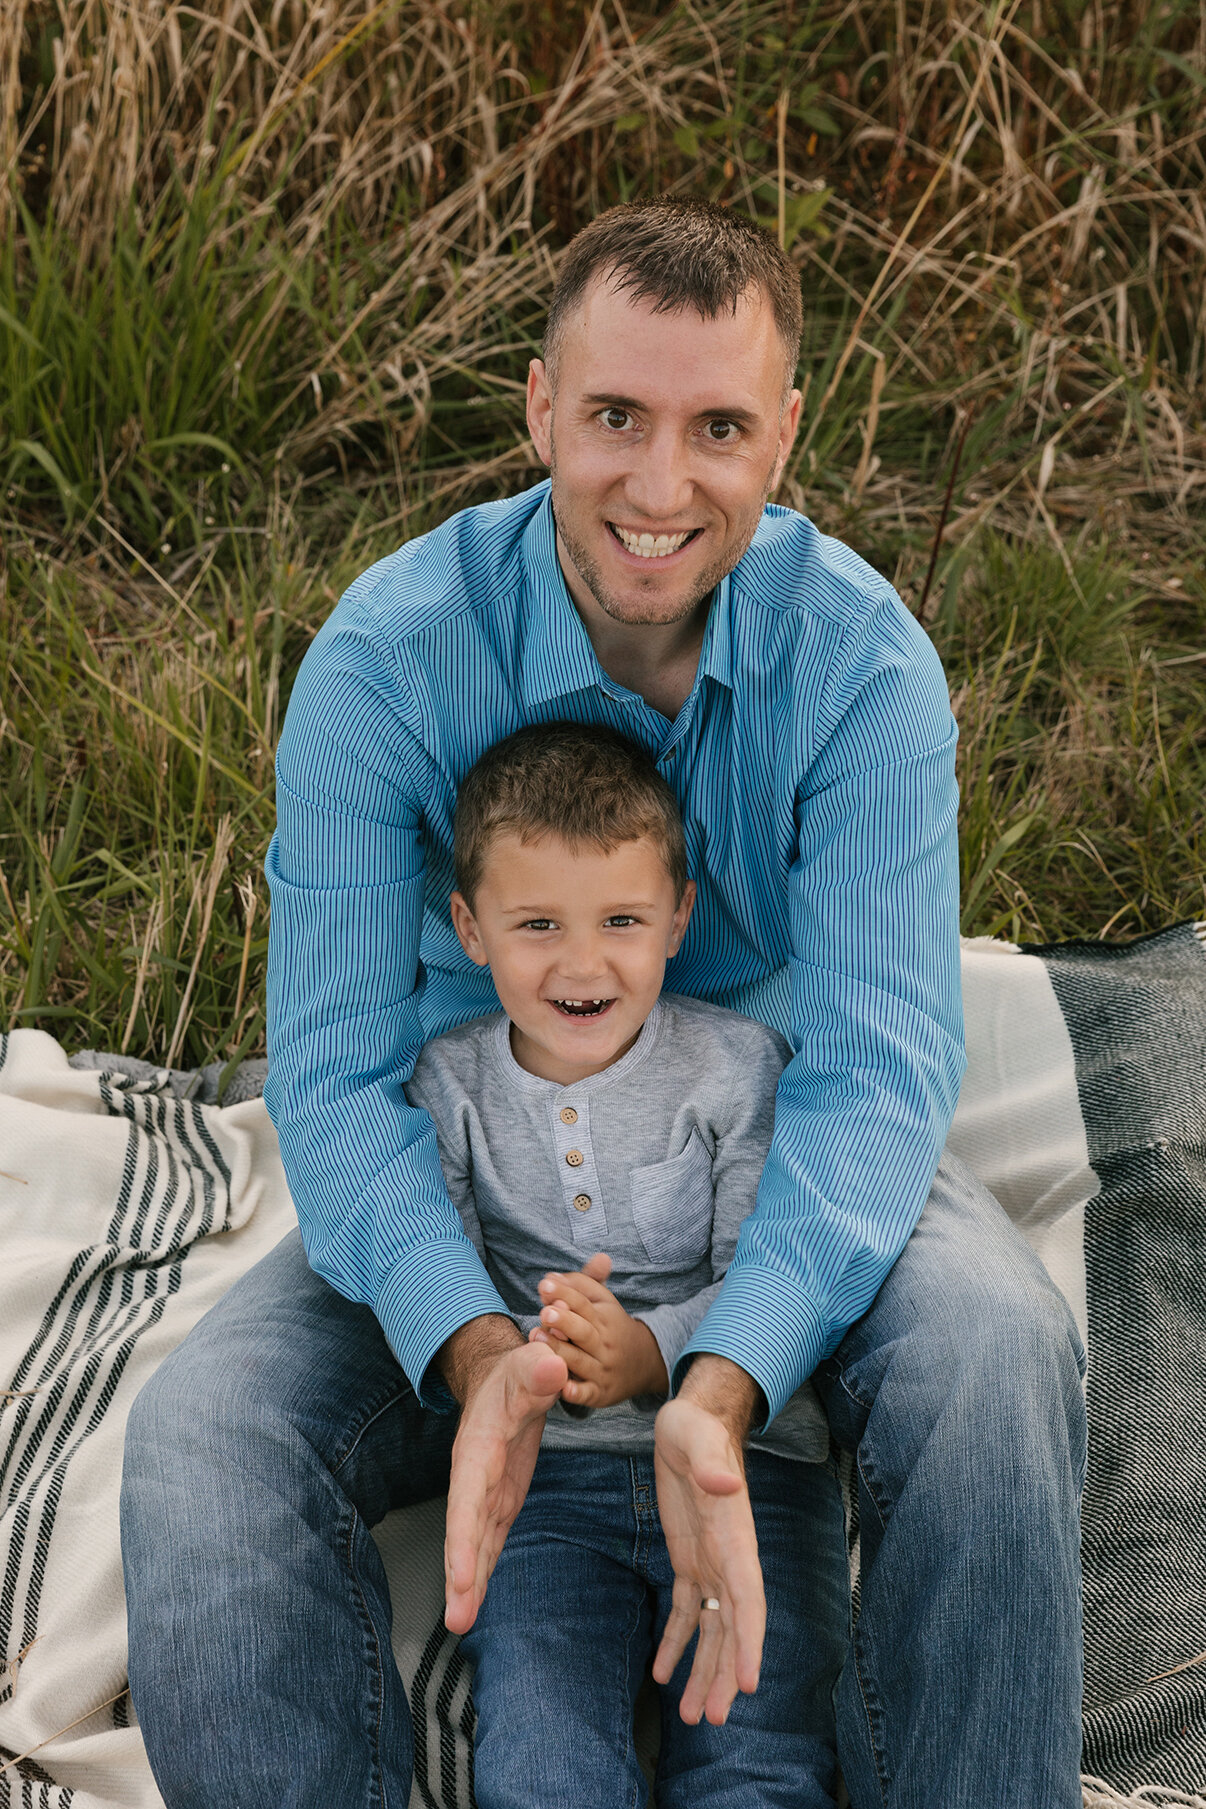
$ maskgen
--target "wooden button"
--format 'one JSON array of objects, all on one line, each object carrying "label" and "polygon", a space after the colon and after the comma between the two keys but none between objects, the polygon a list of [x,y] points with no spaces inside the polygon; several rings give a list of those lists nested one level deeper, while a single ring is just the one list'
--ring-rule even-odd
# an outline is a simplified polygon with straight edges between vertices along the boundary
[{"label": "wooden button", "polygon": [[582,1212],[589,1210],[591,1203],[591,1197],[583,1192],[574,1197],[573,1202],[574,1207],[577,1211]]},{"label": "wooden button", "polygon": [[568,1165],[575,1168],[580,1167],[584,1161],[584,1155],[580,1150],[572,1149],[566,1153],[565,1159]]},{"label": "wooden button", "polygon": [[570,1106],[562,1107],[559,1115],[562,1122],[568,1125],[577,1122],[578,1116],[577,1110]]}]

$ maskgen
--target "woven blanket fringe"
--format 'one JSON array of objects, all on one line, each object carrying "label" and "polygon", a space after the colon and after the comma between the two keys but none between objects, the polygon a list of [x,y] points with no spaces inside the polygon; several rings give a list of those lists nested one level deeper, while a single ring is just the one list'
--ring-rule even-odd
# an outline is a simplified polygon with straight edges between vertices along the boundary
[{"label": "woven blanket fringe", "polygon": [[1163,1786],[1145,1786],[1129,1796],[1121,1796],[1102,1780],[1082,1775],[1083,1809],[1206,1809],[1206,1796],[1185,1794]]}]

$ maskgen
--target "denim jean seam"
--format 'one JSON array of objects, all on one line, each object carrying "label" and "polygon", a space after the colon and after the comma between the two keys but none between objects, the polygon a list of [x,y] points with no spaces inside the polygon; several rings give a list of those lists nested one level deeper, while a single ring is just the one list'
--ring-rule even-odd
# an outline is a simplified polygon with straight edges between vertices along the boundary
[{"label": "denim jean seam", "polygon": [[870,1410],[874,1405],[875,1399],[874,1395],[869,1399],[864,1399],[853,1384],[848,1380],[846,1371],[838,1364],[838,1383],[851,1400],[864,1409]]},{"label": "denim jean seam", "polygon": [[330,1468],[331,1475],[335,1477],[353,1455],[365,1434],[374,1422],[406,1395],[410,1385],[404,1381],[391,1385],[388,1397],[380,1400],[371,1397],[368,1403],[361,1406],[362,1417],[350,1435],[347,1448],[333,1458]]},{"label": "denim jean seam", "polygon": [[[640,1605],[634,1609],[635,1621],[625,1641],[625,1694],[630,1704],[635,1701],[631,1685],[633,1644],[640,1625]],[[631,1758],[635,1742],[634,1712],[630,1712],[625,1719],[625,1739],[624,1758],[626,1765]],[[638,1776],[634,1783],[634,1792],[630,1799],[629,1809],[639,1809],[644,1786],[638,1762]]]},{"label": "denim jean seam", "polygon": [[856,1468],[871,1503],[874,1507],[882,1530],[886,1530],[891,1514],[891,1508],[889,1503],[886,1513],[884,1504],[880,1498],[880,1492],[873,1476],[874,1466],[869,1454],[865,1454],[860,1448],[856,1455]]},{"label": "denim jean seam", "polygon": [[865,1680],[860,1660],[861,1644],[857,1623],[852,1638],[851,1647],[855,1674],[863,1707],[868,1737],[881,1803],[886,1809],[888,1783],[882,1750],[876,1734],[877,1720],[882,1721],[882,1711],[877,1700],[873,1710],[869,1685]]},{"label": "denim jean seam", "polygon": [[[648,1511],[648,1484],[642,1484],[638,1479],[637,1461],[628,1458],[633,1520],[633,1538],[632,1563],[634,1572],[648,1580],[649,1562],[653,1539],[653,1532]],[[646,1491],[646,1499],[643,1505],[639,1493],[643,1487]]]},{"label": "denim jean seam", "polygon": [[[353,1508],[346,1517],[347,1531],[344,1551],[346,1566],[355,1593],[367,1647],[376,1676],[375,1731],[371,1739],[372,1771],[376,1786],[376,1799],[382,1809],[389,1809],[383,1766],[381,1762],[381,1735],[384,1700],[384,1680],[379,1639],[357,1574],[354,1556],[355,1539],[359,1517]],[[345,1516],[341,1513],[340,1522]]]}]

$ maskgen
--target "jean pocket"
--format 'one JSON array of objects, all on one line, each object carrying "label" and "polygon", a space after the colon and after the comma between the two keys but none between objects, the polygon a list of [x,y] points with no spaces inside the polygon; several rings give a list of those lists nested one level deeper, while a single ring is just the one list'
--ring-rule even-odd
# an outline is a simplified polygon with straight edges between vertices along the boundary
[{"label": "jean pocket", "polygon": [[629,1175],[634,1224],[651,1262],[671,1271],[689,1270],[708,1258],[713,1214],[712,1158],[698,1130],[693,1130],[685,1149],[673,1159],[633,1170]]}]

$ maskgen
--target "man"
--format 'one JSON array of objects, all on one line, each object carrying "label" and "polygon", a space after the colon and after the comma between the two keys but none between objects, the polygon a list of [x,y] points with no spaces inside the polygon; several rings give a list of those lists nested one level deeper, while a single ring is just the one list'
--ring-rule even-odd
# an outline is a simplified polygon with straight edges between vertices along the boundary
[{"label": "man", "polygon": [[446,1552],[448,1626],[468,1629],[531,1473],[544,1416],[567,1377],[552,1348],[523,1343],[448,1202],[430,1122],[401,1091],[425,1039],[497,1006],[489,983],[463,956],[449,921],[452,809],[459,780],[483,749],[526,721],[565,717],[613,723],[651,750],[682,806],[698,905],[667,985],[763,1018],[792,1042],[758,1201],[719,1295],[678,1364],[657,1430],[658,1500],[678,1581],[661,1671],[700,1633],[683,1712],[717,1721],[757,1679],[764,1608],[740,1453],[811,1374],[836,1443],[856,1452],[861,1521],[861,1615],[849,1636],[839,1494],[830,1464],[800,1466],[818,1536],[799,1562],[826,1589],[845,1656],[824,1743],[838,1754],[855,1809],[1071,1809],[1078,1804],[1080,1645],[1077,1503],[1085,1450],[1079,1348],[1068,1310],[993,1201],[941,1152],[961,1073],[953,722],[935,655],[889,585],[795,513],[767,507],[797,431],[798,275],[766,233],[711,204],[662,200],[604,214],[567,251],[528,392],[528,424],[551,485],[458,516],[357,579],[317,638],[298,677],[278,757],[278,829],[267,861],[273,899],[269,1100],[303,1230],[234,1287],[139,1397],[126,1456],[125,1529],[133,1695],[168,1809],[226,1800],[247,1806],[406,1802],[410,1752],[406,1705],[390,1659],[388,1589],[367,1529],[393,1506],[451,1487]]}]

